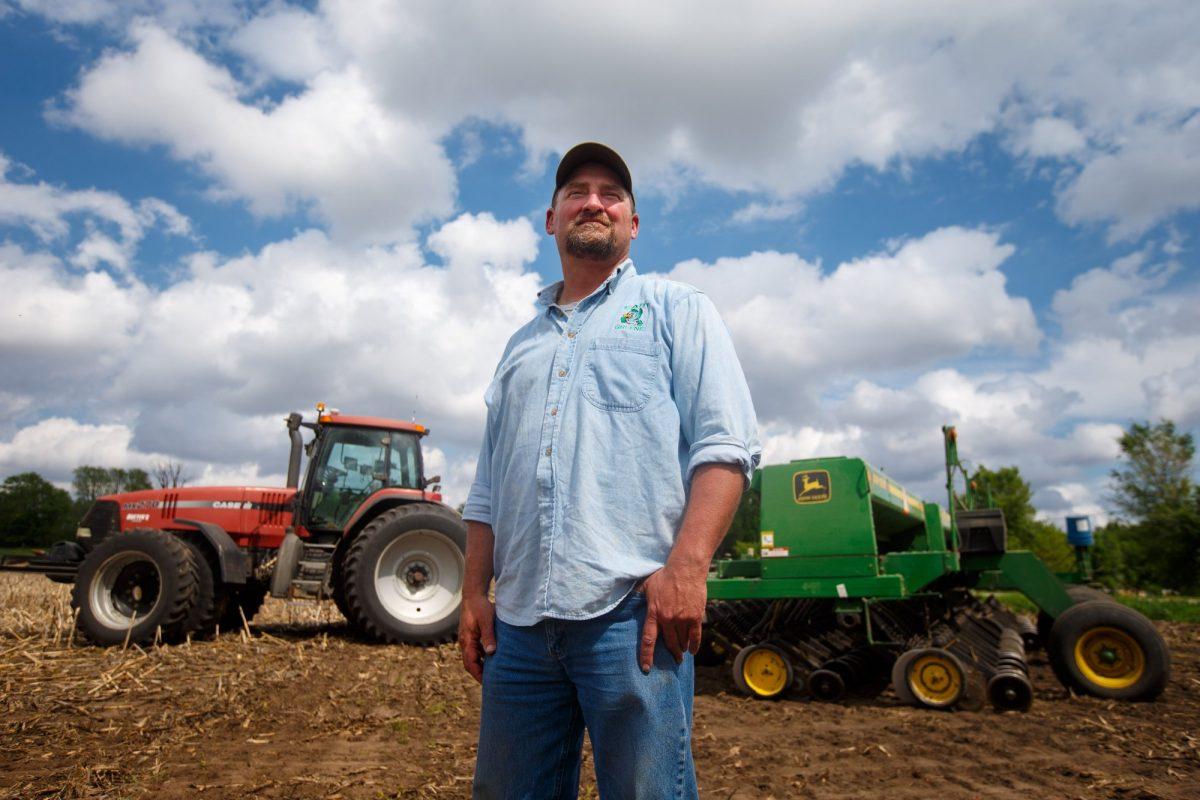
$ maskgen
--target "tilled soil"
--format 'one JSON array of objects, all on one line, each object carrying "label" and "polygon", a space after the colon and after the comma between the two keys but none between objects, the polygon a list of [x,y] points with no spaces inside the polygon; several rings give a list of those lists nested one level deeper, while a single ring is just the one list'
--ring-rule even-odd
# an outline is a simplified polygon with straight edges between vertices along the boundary
[{"label": "tilled soil", "polygon": [[[250,629],[225,633],[214,641],[155,648],[93,648],[71,638],[66,589],[37,576],[0,575],[0,798],[370,798],[469,797],[480,690],[461,669],[456,648],[385,647],[357,640],[329,604],[270,602]],[[1045,662],[1033,661],[1036,702],[1029,713],[920,711],[900,706],[890,693],[832,706],[796,699],[762,703],[736,695],[724,667],[698,670],[694,748],[702,797],[709,798],[1106,798],[1197,798],[1200,786],[1200,626],[1160,624],[1175,658],[1172,682],[1159,702],[1147,704],[1117,703],[1072,696],[1059,687]],[[589,764],[585,763],[582,797],[596,797]]]}]

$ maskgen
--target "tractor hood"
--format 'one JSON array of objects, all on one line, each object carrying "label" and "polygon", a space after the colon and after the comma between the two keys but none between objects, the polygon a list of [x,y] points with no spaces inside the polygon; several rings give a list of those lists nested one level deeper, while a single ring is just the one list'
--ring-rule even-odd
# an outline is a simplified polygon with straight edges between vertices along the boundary
[{"label": "tractor hood", "polygon": [[[166,529],[180,527],[182,521],[208,522],[219,526],[242,544],[260,542],[245,542],[247,538],[265,537],[272,541],[282,536],[284,528],[291,522],[297,490],[290,488],[263,487],[208,486],[138,491],[109,495],[98,498],[94,508],[106,508],[117,515],[116,528],[122,530],[144,527]],[[262,541],[263,546],[270,546],[270,542]]]}]

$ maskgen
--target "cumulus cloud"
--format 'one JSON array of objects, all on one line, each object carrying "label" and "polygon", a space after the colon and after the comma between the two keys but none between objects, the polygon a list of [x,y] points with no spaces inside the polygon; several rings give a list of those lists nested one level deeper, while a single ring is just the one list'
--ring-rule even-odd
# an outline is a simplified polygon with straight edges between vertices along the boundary
[{"label": "cumulus cloud", "polygon": [[1056,292],[1051,303],[1063,329],[1064,337],[1053,345],[1047,367],[1036,374],[1038,380],[1074,393],[1073,413],[1126,419],[1145,415],[1147,408],[1177,412],[1180,417],[1192,418],[1184,399],[1194,392],[1192,367],[1200,350],[1200,288],[1194,281],[1180,281],[1175,262],[1155,262],[1147,250],[1118,259],[1108,267],[1095,268],[1075,277],[1069,287]]},{"label": "cumulus cloud", "polygon": [[1110,239],[1118,240],[1136,237],[1177,211],[1192,210],[1200,207],[1200,117],[1194,116],[1178,128],[1135,130],[1123,141],[1120,147],[1093,157],[1059,197],[1057,210],[1068,223],[1100,222],[1110,224]]},{"label": "cumulus cloud", "polygon": [[[628,2],[581,28],[575,9],[547,0],[499,10],[483,1],[415,6],[392,0],[328,0],[312,10],[274,5],[235,24],[226,11],[202,12],[203,4],[142,3],[129,49],[108,54],[86,72],[68,99],[66,118],[96,134],[123,141],[159,143],[211,175],[218,190],[246,199],[259,214],[311,205],[320,219],[357,235],[389,236],[417,218],[449,214],[455,183],[440,142],[456,128],[482,119],[518,129],[531,171],[540,173],[550,155],[581,139],[606,139],[627,154],[648,191],[693,180],[763,196],[745,206],[743,218],[774,218],[807,196],[828,190],[851,168],[903,169],[918,159],[958,153],[982,136],[996,134],[1022,156],[1071,159],[1078,168],[1061,181],[1057,209],[1067,222],[1107,224],[1115,237],[1129,237],[1200,202],[1195,111],[1200,105],[1200,53],[1186,33],[1200,26],[1200,7],[1190,1],[1038,4],[1032,0],[986,5],[916,2],[864,7],[831,2],[787,6],[765,2],[697,9],[683,0],[657,4],[652,12]],[[301,87],[276,106],[212,60],[231,51],[263,74]],[[39,4],[54,18],[130,20],[132,13],[99,0]],[[187,20],[223,31],[203,41],[205,56],[189,45]]]},{"label": "cumulus cloud", "polygon": [[[281,418],[321,399],[345,411],[405,419],[415,417],[436,431],[432,444],[453,454],[443,473],[449,481],[462,478],[461,460],[474,455],[482,427],[482,395],[503,345],[513,330],[532,315],[539,277],[527,268],[537,254],[538,238],[527,218],[503,221],[486,214],[462,215],[433,232],[425,243],[442,263],[427,263],[415,243],[367,248],[342,246],[320,231],[309,231],[232,260],[205,253],[193,255],[181,280],[160,289],[133,280],[120,285],[106,272],[78,274],[47,253],[28,253],[13,245],[0,246],[0,277],[12,290],[0,297],[0,374],[8,391],[47,400],[68,387],[76,387],[68,403],[78,416],[18,427],[0,469],[56,468],[83,455],[68,447],[43,464],[33,453],[39,447],[51,448],[47,432],[92,442],[111,437],[113,450],[94,454],[117,467],[160,452],[192,464],[197,475],[209,464],[222,475],[254,462],[266,476],[282,470],[289,449]],[[9,407],[0,418],[11,426],[24,413]]]},{"label": "cumulus cloud", "polygon": [[337,233],[353,240],[388,241],[409,238],[412,224],[451,212],[455,190],[455,172],[437,141],[437,131],[405,114],[381,108],[369,83],[357,67],[317,73],[303,90],[270,107],[242,100],[240,83],[226,68],[214,64],[158,26],[140,21],[132,30],[133,50],[109,53],[85,73],[54,116],[102,137],[132,144],[165,145],[179,159],[194,162],[213,179],[216,195],[245,200],[256,214],[273,215],[308,208]]},{"label": "cumulus cloud", "polygon": [[793,254],[766,252],[708,263],[692,260],[677,264],[669,276],[701,288],[712,296],[730,329],[749,377],[763,388],[758,411],[767,418],[793,413],[796,403],[830,379],[870,371],[911,370],[987,348],[1029,353],[1037,344],[1041,335],[1028,300],[1008,295],[1001,265],[1014,251],[993,232],[945,227],[919,238],[895,243],[885,252],[841,264],[827,272]]},{"label": "cumulus cloud", "polygon": [[199,28],[229,29],[242,21],[239,0],[15,0],[15,4],[26,11],[39,14],[54,22],[70,25],[102,25],[120,29],[132,20],[143,17],[153,17],[166,27],[189,33]]},{"label": "cumulus cloud", "polygon": [[1077,153],[1083,150],[1087,144],[1086,138],[1070,121],[1057,117],[1038,117],[1026,128],[1017,132],[1014,143],[1017,151],[1035,158],[1062,157]]},{"label": "cumulus cloud", "polygon": [[190,221],[169,203],[157,198],[146,198],[135,206],[116,193],[94,189],[70,190],[44,183],[12,180],[17,167],[0,151],[0,225],[27,228],[42,242],[54,242],[66,239],[73,228],[81,223],[89,229],[72,256],[72,263],[90,269],[106,264],[121,271],[127,271],[136,248],[148,230],[161,225],[166,232],[183,237],[191,233]]}]

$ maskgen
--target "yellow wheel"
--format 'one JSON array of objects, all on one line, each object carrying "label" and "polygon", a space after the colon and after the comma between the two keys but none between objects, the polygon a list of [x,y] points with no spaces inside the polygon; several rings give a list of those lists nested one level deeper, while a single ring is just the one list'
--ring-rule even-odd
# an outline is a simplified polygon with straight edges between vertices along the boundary
[{"label": "yellow wheel", "polygon": [[966,684],[966,672],[960,661],[950,653],[938,648],[928,648],[914,652],[907,664],[906,677],[907,688],[918,704],[933,708],[949,708],[963,698]]},{"label": "yellow wheel", "polygon": [[792,683],[793,673],[791,664],[785,653],[775,646],[763,644],[755,644],[742,649],[735,658],[733,666],[733,675],[735,683],[743,693],[762,699],[773,699],[782,695]]},{"label": "yellow wheel", "polygon": [[1111,601],[1092,600],[1071,606],[1055,620],[1047,650],[1052,667],[1062,683],[1069,688],[1105,698],[1129,700],[1148,700],[1160,695],[1169,680],[1170,657],[1164,641],[1154,625],[1135,611]]},{"label": "yellow wheel", "polygon": [[1096,627],[1087,631],[1077,640],[1074,650],[1076,666],[1086,679],[1102,687],[1114,689],[1126,689],[1141,679],[1145,671],[1145,655],[1137,641],[1124,631],[1110,627]]}]

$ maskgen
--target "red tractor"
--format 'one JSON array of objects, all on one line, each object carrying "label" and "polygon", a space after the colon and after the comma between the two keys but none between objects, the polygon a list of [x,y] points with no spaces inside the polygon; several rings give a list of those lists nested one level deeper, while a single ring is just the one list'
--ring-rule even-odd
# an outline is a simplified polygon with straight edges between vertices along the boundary
[{"label": "red tractor", "polygon": [[[430,644],[451,640],[457,626],[465,564],[466,528],[459,515],[441,502],[437,477],[424,478],[420,441],[429,431],[422,425],[380,418],[345,416],[318,404],[317,422],[304,422],[297,412],[286,418],[292,442],[286,488],[232,487],[192,487],[139,491],[98,498],[81,522],[74,541],[60,543],[44,557],[6,562],[4,568],[45,573],[53,580],[72,582],[78,629],[101,645],[177,640],[240,626],[260,609],[268,592],[277,597],[331,598],[356,631],[378,641]],[[304,488],[298,488],[302,448],[310,458]],[[314,437],[304,445],[301,427],[314,431]]]}]

